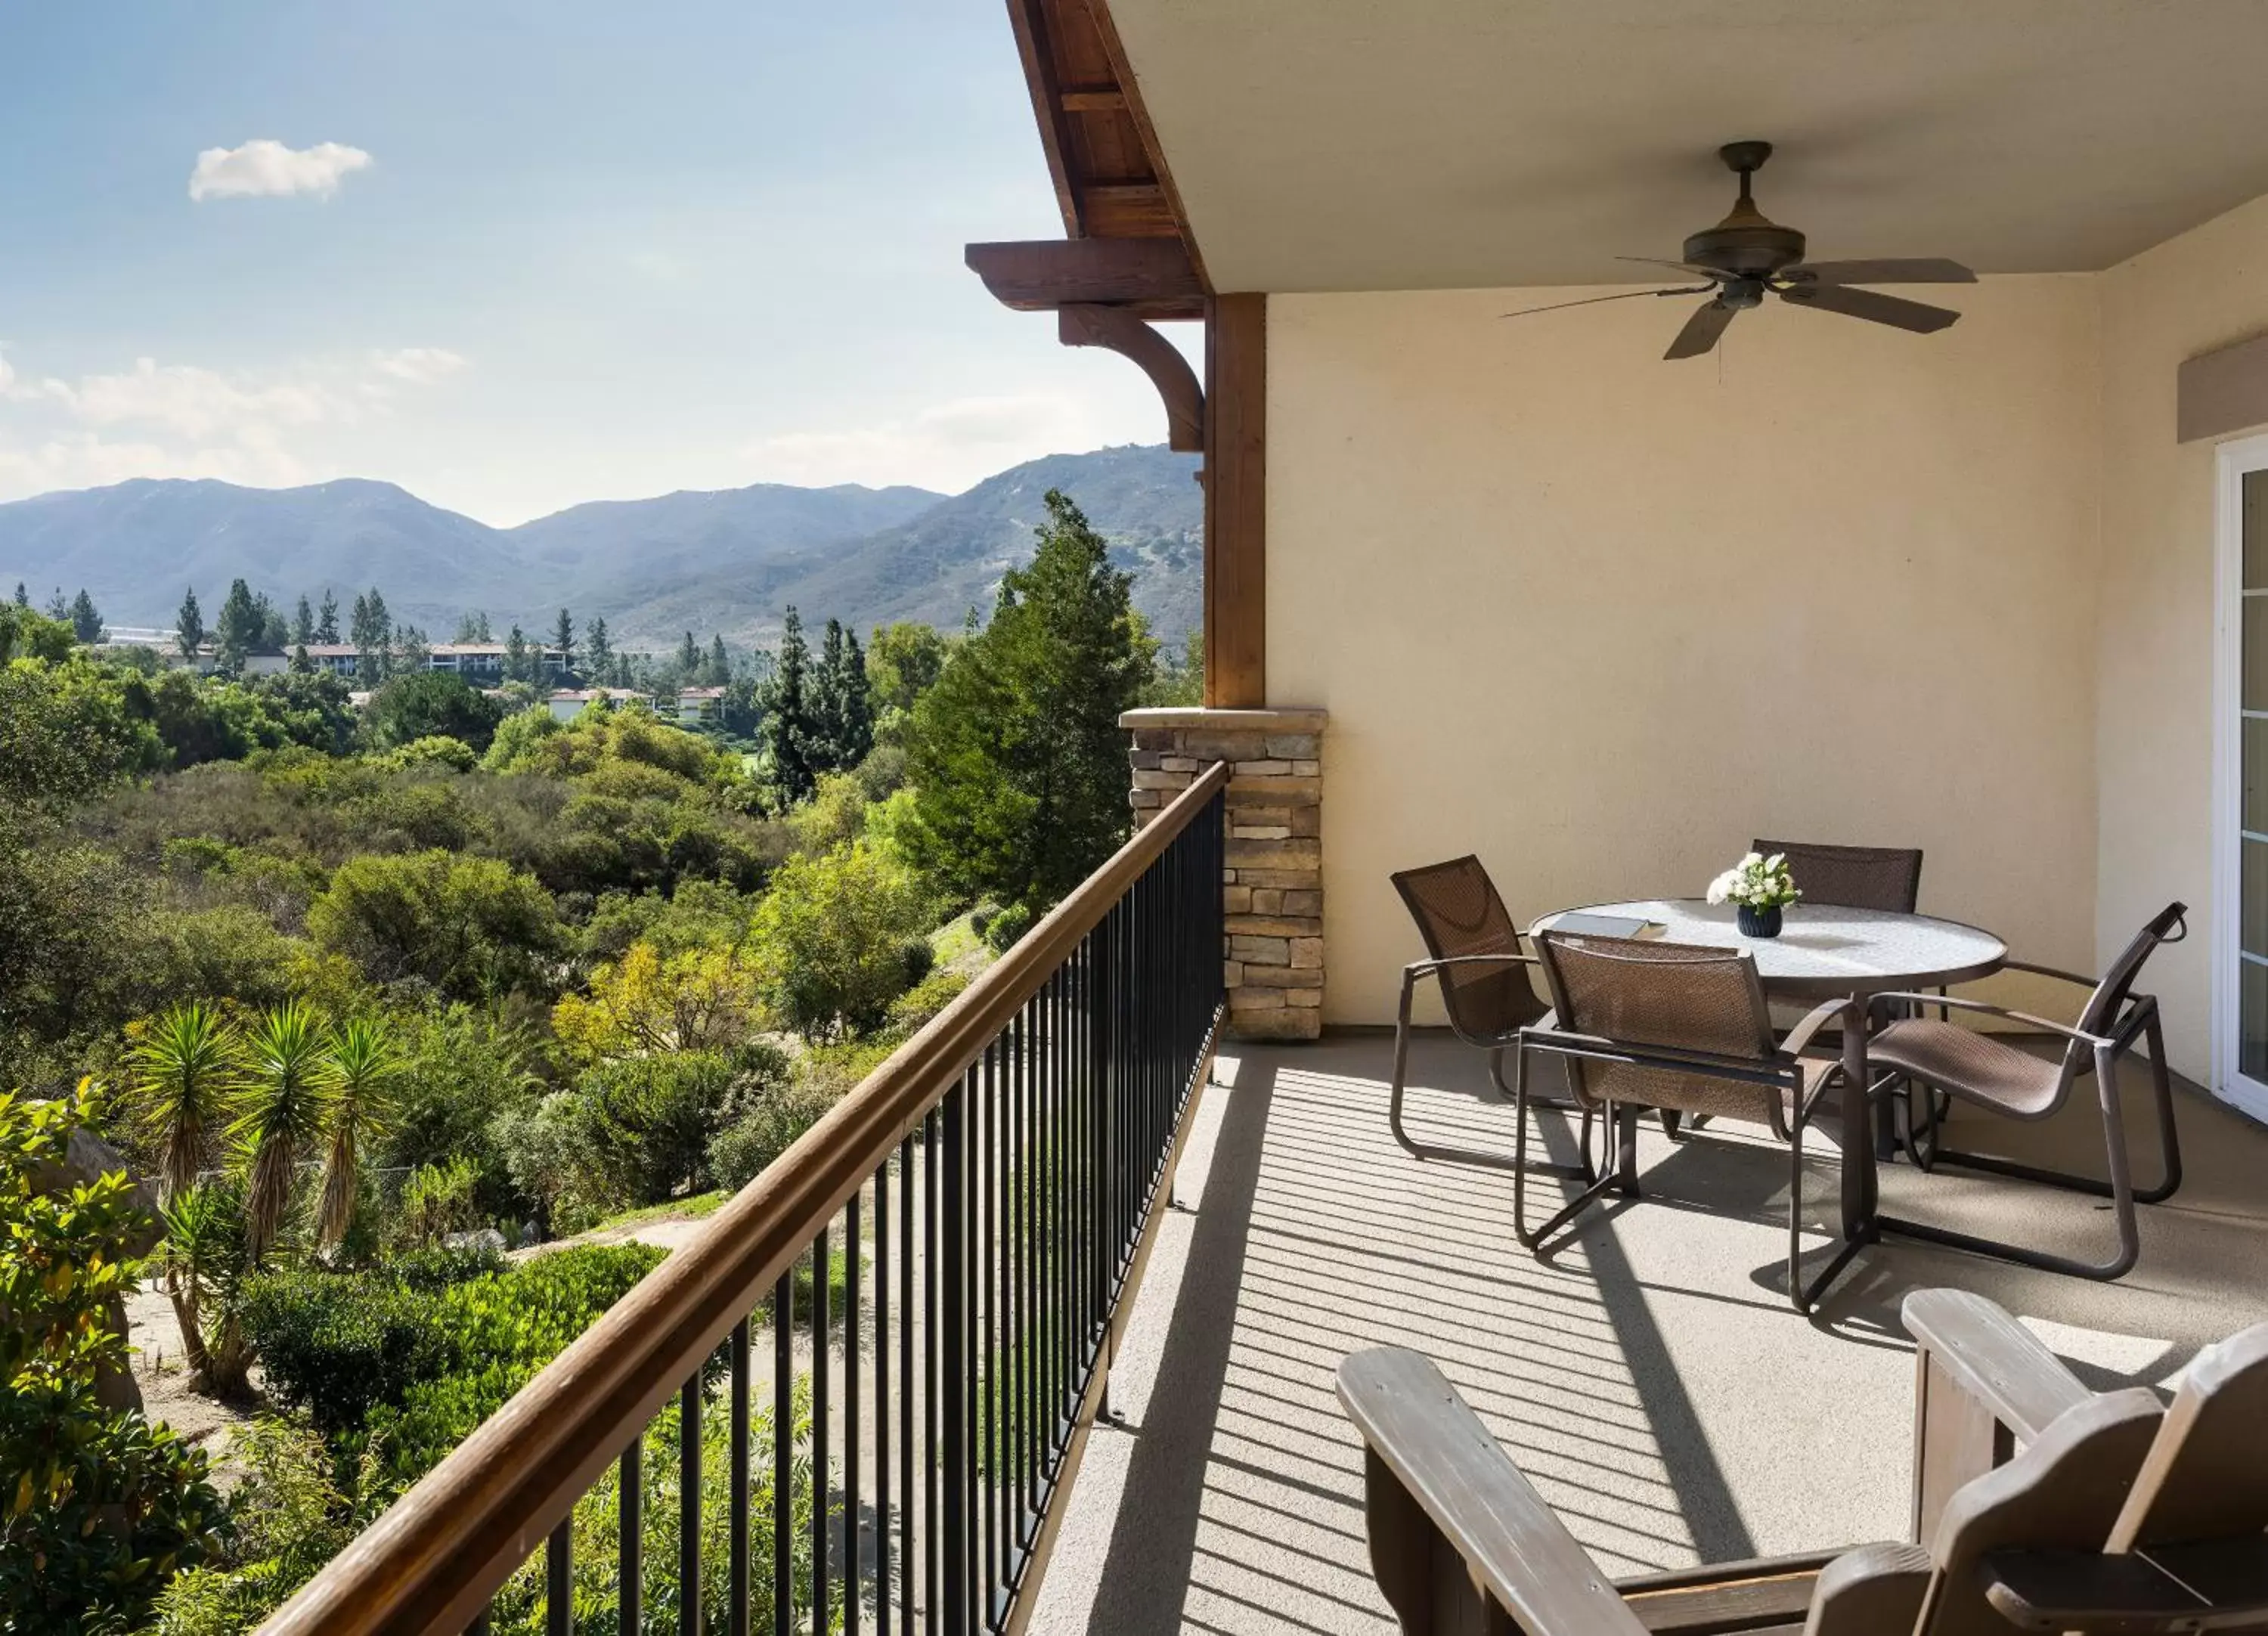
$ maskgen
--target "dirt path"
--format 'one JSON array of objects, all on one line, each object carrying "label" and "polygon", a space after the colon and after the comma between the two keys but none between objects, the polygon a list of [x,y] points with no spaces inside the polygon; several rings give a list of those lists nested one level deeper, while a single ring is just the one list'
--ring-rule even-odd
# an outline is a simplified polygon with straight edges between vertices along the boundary
[{"label": "dirt path", "polygon": [[171,1302],[156,1280],[139,1286],[125,1302],[129,1345],[136,1349],[130,1364],[150,1420],[166,1424],[184,1443],[202,1448],[212,1460],[216,1484],[225,1491],[239,1475],[228,1461],[232,1428],[254,1418],[258,1404],[226,1404],[190,1389],[181,1333]]}]

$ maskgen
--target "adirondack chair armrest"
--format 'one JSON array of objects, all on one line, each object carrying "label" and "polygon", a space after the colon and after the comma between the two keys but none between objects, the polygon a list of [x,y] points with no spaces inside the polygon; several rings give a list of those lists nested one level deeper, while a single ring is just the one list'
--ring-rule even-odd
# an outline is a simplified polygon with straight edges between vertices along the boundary
[{"label": "adirondack chair armrest", "polygon": [[1906,1298],[1901,1319],[1917,1345],[1912,1519],[1915,1540],[1932,1539],[1946,1500],[1963,1484],[2007,1462],[2018,1444],[2030,1441],[2062,1411],[2095,1395],[2045,1345],[1997,1304],[1967,1291],[1926,1288]]},{"label": "adirondack chair armrest", "polygon": [[2086,1631],[2089,1636],[2174,1636],[2177,1633],[2260,1625],[2268,1617],[2268,1585],[2256,1581],[2246,1594],[2232,1600],[2207,1599],[2143,1554],[2112,1554],[2082,1551],[2009,1551],[1988,1554],[1984,1560],[1986,1600],[2018,1629],[2039,1632]]},{"label": "adirondack chair armrest", "polygon": [[1646,1636],[1646,1627],[1433,1363],[1406,1348],[1384,1348],[1351,1355],[1337,1370],[1337,1395],[1366,1445],[1366,1513],[1373,1572],[1406,1636],[1500,1629],[1506,1614],[1526,1636]]}]

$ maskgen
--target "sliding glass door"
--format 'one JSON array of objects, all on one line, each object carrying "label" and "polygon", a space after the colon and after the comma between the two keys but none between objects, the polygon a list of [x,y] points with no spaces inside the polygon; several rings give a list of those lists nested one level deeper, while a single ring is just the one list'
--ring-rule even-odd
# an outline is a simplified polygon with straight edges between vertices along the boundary
[{"label": "sliding glass door", "polygon": [[2225,445],[2219,452],[2219,626],[2216,810],[2215,1090],[2257,1117],[2268,1118],[2268,437]]}]

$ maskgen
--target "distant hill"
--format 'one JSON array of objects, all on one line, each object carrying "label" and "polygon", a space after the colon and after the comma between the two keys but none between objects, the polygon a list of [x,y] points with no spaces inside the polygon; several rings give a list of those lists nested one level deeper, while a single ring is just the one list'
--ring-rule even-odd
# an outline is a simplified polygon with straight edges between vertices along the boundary
[{"label": "distant hill", "polygon": [[302,593],[317,602],[327,587],[349,605],[357,591],[377,585],[394,615],[446,640],[466,609],[486,611],[494,628],[547,629],[560,607],[606,618],[618,645],[660,647],[688,630],[740,644],[769,643],[790,602],[812,623],[839,616],[858,629],[902,617],[956,625],[971,606],[988,609],[1002,571],[1027,556],[1048,488],[1066,490],[1112,542],[1114,560],[1136,574],[1136,601],[1162,637],[1175,641],[1198,617],[1202,505],[1194,458],[1156,447],[1130,446],[1035,460],[950,497],[914,488],[760,486],[583,505],[505,530],[431,505],[392,483],[352,479],[276,491],[209,481],[144,480],[0,505],[0,587],[25,582],[36,601],[86,586],[108,621],[122,625],[170,625],[184,588],[195,586],[209,620],[238,576],[288,606]]}]

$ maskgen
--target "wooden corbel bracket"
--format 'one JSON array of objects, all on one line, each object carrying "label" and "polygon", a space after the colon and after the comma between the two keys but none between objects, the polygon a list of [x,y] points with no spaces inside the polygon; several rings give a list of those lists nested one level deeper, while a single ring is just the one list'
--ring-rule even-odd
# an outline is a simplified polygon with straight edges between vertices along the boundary
[{"label": "wooden corbel bracket", "polygon": [[1201,453],[1204,447],[1204,396],[1197,377],[1184,356],[1152,326],[1122,307],[1093,304],[1068,304],[1058,307],[1059,339],[1065,346],[1100,346],[1114,350],[1133,361],[1149,378],[1164,403],[1168,421],[1168,446],[1174,451]]}]

